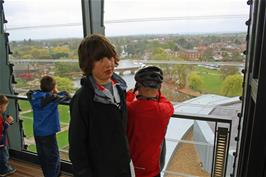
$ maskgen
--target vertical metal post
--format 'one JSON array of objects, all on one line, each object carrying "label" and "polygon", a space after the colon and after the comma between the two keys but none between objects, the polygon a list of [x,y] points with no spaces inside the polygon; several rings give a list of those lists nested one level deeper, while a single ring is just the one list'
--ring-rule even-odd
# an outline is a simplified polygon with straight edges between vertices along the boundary
[{"label": "vertical metal post", "polygon": [[[7,94],[11,94],[11,95],[15,94],[11,84],[14,82],[13,69],[13,64],[9,63],[8,56],[10,52],[8,41],[8,33],[5,33],[4,28],[4,23],[8,23],[7,22],[5,18],[3,5],[4,1],[0,0],[0,72],[1,70],[0,79],[0,93]],[[16,100],[9,100],[8,113],[13,116],[14,120],[14,124],[8,129],[9,144],[11,149],[17,150],[21,150],[23,147],[23,139],[22,132],[19,119],[18,116],[18,105]]]},{"label": "vertical metal post", "polygon": [[213,147],[213,151],[212,164],[211,177],[215,177],[213,176],[214,174],[214,164],[215,154],[216,144],[216,140],[217,126],[217,122],[215,122],[214,137]]},{"label": "vertical metal post", "polygon": [[224,175],[226,176],[227,165],[228,159],[229,150],[230,144],[231,135],[232,129],[231,130],[232,126],[232,121],[229,126],[229,130],[227,134],[228,138],[226,152],[225,168],[225,172]]}]

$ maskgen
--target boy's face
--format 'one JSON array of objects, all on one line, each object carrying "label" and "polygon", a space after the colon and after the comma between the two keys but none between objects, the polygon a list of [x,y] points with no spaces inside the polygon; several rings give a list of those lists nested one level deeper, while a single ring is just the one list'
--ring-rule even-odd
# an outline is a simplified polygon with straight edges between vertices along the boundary
[{"label": "boy's face", "polygon": [[105,57],[101,59],[100,60],[95,62],[92,70],[92,74],[98,84],[104,84],[110,82],[110,80],[113,74],[115,65],[115,61],[114,58],[109,59],[106,57]]},{"label": "boy's face", "polygon": [[0,105],[0,113],[2,113],[6,111],[7,109],[8,104],[2,104],[4,105]]}]

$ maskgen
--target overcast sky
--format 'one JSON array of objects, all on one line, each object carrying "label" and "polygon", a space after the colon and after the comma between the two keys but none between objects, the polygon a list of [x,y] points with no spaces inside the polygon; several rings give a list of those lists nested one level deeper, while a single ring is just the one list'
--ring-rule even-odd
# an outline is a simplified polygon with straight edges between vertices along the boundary
[{"label": "overcast sky", "polygon": [[[106,36],[136,35],[134,34],[179,34],[208,33],[231,32],[246,32],[245,22],[248,18],[249,7],[246,3],[246,0],[105,0],[105,14],[104,18],[106,22]],[[82,24],[81,7],[80,0],[7,0],[4,4],[6,18],[9,22],[6,26],[10,33],[10,39],[13,40],[55,38],[82,37],[82,26],[76,24]],[[110,21],[128,19],[146,19],[149,18],[156,18],[156,21],[133,22],[115,23],[110,23]],[[74,24],[75,26],[52,27],[20,29],[14,30],[14,28],[19,27],[54,25],[55,24]],[[176,20],[171,20],[159,21],[158,18],[162,18],[166,19],[173,18]]]}]

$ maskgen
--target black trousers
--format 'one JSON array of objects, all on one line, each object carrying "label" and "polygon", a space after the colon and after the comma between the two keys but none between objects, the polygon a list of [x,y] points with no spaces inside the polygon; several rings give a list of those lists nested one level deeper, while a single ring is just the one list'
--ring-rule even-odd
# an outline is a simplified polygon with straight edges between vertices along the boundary
[{"label": "black trousers", "polygon": [[58,147],[57,143],[56,136],[54,133],[53,135],[45,136],[35,136],[36,147],[37,151],[38,157],[39,158],[42,170],[45,177],[58,177],[60,174],[60,159]]}]

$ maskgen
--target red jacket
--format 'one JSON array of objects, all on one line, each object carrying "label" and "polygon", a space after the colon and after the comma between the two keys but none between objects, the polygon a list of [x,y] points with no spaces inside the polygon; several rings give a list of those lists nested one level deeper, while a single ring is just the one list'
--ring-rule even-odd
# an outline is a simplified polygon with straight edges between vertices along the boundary
[{"label": "red jacket", "polygon": [[131,155],[132,160],[135,168],[136,176],[139,177],[154,177],[160,173],[160,157],[161,145],[164,138],[169,120],[172,115],[174,111],[172,104],[163,96],[160,97],[159,102],[155,100],[150,100],[136,99],[135,95],[131,92],[127,92],[127,97],[128,119],[128,136]]},{"label": "red jacket", "polygon": [[4,118],[5,114],[1,114],[0,112],[0,148],[6,146],[8,144],[7,137],[7,129],[9,124],[6,122],[5,122]]}]

